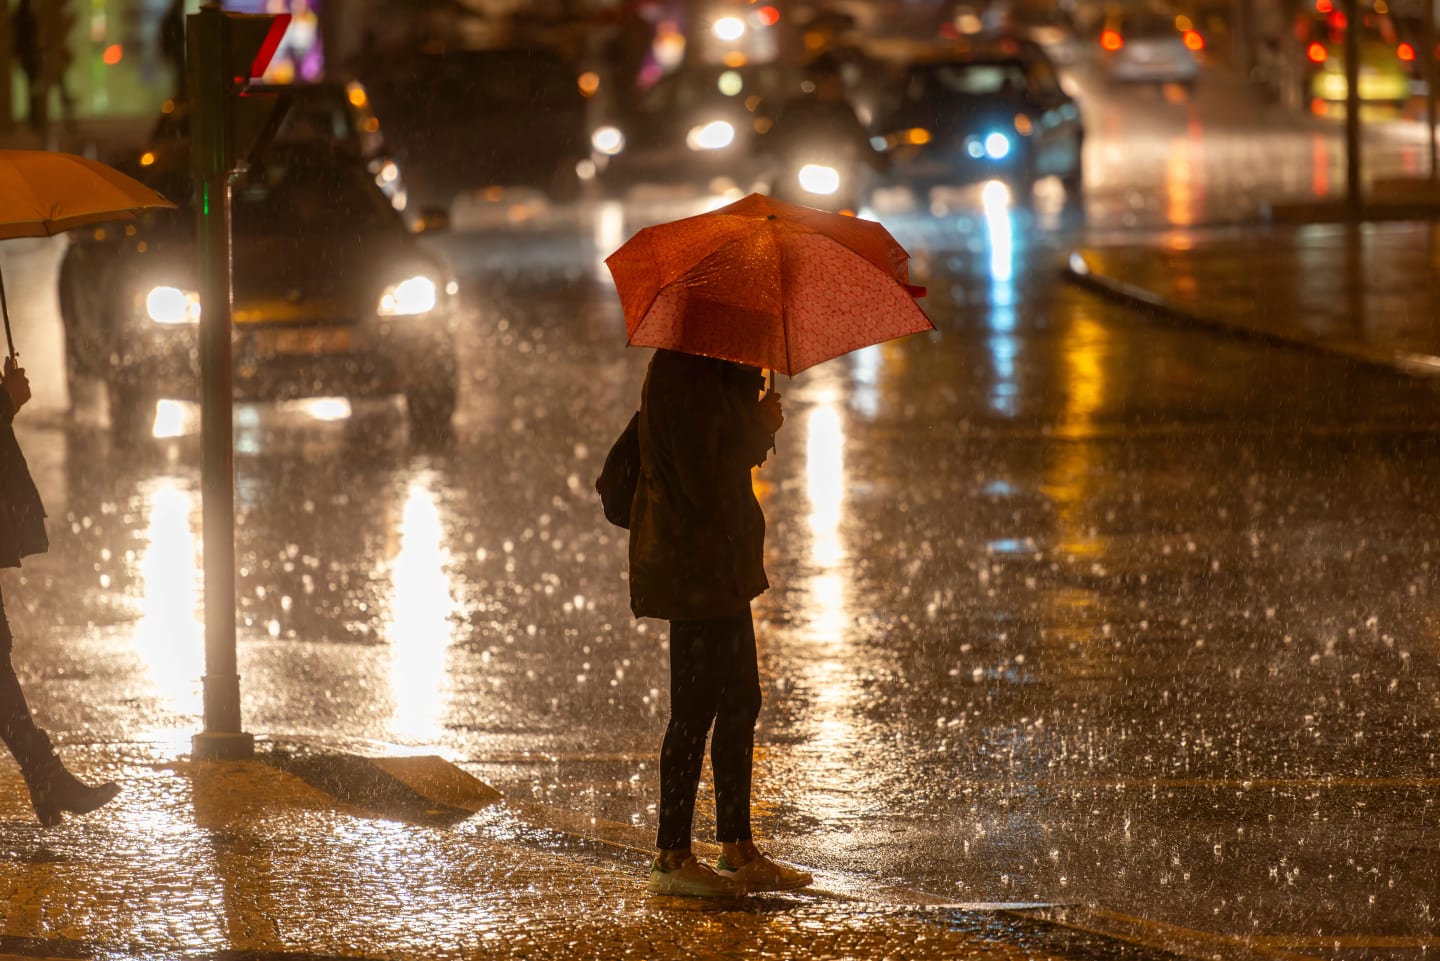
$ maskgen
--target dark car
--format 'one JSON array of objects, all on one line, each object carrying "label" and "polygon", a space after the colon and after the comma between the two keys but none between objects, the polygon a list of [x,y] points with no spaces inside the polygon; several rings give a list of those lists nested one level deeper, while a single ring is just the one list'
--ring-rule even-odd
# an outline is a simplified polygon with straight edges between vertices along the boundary
[{"label": "dark car", "polygon": [[449,50],[395,56],[365,64],[361,75],[390,141],[396,146],[414,205],[447,208],[461,194],[495,188],[532,188],[559,202],[576,200],[582,187],[580,164],[590,159],[588,108],[576,71],[556,54],[541,49],[492,49],[488,50]]},{"label": "dark car", "polygon": [[[353,153],[323,144],[274,146],[263,152],[234,184],[232,201],[234,382],[238,400],[270,400],[320,396],[405,396],[412,431],[431,433],[447,429],[456,404],[455,287],[448,266],[420,244]],[[102,378],[107,388],[112,425],[122,434],[150,426],[158,398],[198,398],[198,261],[188,175],[178,171],[151,184],[181,204],[182,210],[149,213],[138,222],[75,233],[59,270],[59,292],[69,376]]]},{"label": "dark car", "polygon": [[[251,85],[256,94],[282,94],[288,104],[272,138],[272,143],[326,143],[350,149],[362,159],[378,185],[397,210],[407,211],[408,199],[404,178],[372,108],[366,88],[356,80],[279,85]],[[184,170],[188,164],[190,111],[187,101],[167,101],[145,146],[135,155],[115,158],[117,166],[131,174],[152,179]]]},{"label": "dark car", "polygon": [[1083,181],[1083,122],[1077,103],[1062,87],[1052,63],[1034,46],[1017,53],[976,52],[963,57],[911,64],[900,81],[895,104],[877,124],[877,143],[889,156],[892,181],[905,184],[923,198],[931,189],[998,179],[1009,183],[1019,202],[1028,202],[1035,180],[1047,176],[1059,176],[1071,198],[1078,198]]},{"label": "dark car", "polygon": [[800,91],[800,74],[794,69],[778,64],[751,64],[740,67],[710,66],[684,67],[661,78],[651,88],[613,107],[594,136],[601,186],[615,194],[646,185],[682,185],[707,190],[721,181],[746,190],[764,178],[766,162],[757,151],[758,140],[770,124],[764,106]]}]

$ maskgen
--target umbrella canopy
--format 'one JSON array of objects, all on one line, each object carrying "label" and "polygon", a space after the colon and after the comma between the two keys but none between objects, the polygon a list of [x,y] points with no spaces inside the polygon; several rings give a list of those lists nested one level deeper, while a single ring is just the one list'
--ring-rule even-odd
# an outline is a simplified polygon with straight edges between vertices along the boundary
[{"label": "umbrella canopy", "polygon": [[924,291],[909,285],[907,253],[880,224],[753,195],[712,212],[643,229],[606,260],[622,302],[630,344],[711,356],[791,374],[850,351],[904,335],[935,329],[913,298]]},{"label": "umbrella canopy", "polygon": [[155,191],[106,165],[77,155],[42,150],[0,150],[0,239],[48,236],[83,225],[112,220],[132,218],[141,209],[171,207],[175,205]]}]

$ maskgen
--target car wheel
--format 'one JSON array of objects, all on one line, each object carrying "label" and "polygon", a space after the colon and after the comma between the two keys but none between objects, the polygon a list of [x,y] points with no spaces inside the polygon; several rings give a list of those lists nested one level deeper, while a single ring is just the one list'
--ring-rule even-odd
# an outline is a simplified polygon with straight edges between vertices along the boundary
[{"label": "car wheel", "polygon": [[456,382],[452,379],[447,382],[412,387],[406,395],[407,418],[412,439],[422,441],[434,441],[447,439],[452,433],[452,420],[457,404]]}]

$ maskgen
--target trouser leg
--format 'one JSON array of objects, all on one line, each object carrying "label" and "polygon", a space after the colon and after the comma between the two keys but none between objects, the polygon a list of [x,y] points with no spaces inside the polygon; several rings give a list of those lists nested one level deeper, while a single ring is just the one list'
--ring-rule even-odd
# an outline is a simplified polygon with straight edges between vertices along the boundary
[{"label": "trouser leg", "polygon": [[722,687],[711,746],[716,802],[716,838],[722,843],[743,841],[752,838],[750,815],[755,725],[761,708],[761,696],[753,622],[749,610],[724,623],[724,632],[716,638],[721,642],[716,662],[726,667],[720,675]]},{"label": "trouser leg", "polygon": [[3,598],[0,598],[0,737],[15,758],[22,771],[29,777],[54,758],[54,752],[48,737],[35,723],[12,663],[13,639],[4,609]]},{"label": "trouser leg", "polygon": [[670,626],[670,718],[662,744],[660,762],[660,805],[657,847],[668,850],[687,848],[691,842],[695,801],[703,763],[707,735],[718,708],[720,689],[714,682],[710,621],[671,621]]}]

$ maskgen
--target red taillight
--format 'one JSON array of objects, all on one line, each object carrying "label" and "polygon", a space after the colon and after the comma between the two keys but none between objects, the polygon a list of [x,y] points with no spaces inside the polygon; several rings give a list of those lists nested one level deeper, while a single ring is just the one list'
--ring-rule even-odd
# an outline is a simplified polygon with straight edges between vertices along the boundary
[{"label": "red taillight", "polygon": [[1123,47],[1123,40],[1119,33],[1112,29],[1106,29],[1101,36],[1101,46],[1106,50],[1112,52],[1117,51]]},{"label": "red taillight", "polygon": [[1310,61],[1317,64],[1325,63],[1327,57],[1327,52],[1324,45],[1318,42],[1312,42],[1307,49],[1307,56]]},{"label": "red taillight", "polygon": [[1186,30],[1183,36],[1183,41],[1186,47],[1192,51],[1202,51],[1204,48],[1204,41],[1201,35],[1197,31],[1193,30]]},{"label": "red taillight", "polygon": [[1408,43],[1401,42],[1397,49],[1397,54],[1400,60],[1406,62],[1410,62],[1414,61],[1416,56],[1414,48]]},{"label": "red taillight", "polygon": [[1331,0],[1316,0],[1316,12],[1322,14],[1330,14],[1333,10],[1333,6]]}]

